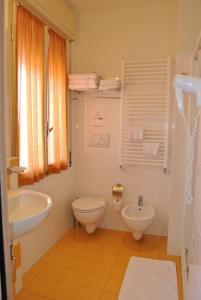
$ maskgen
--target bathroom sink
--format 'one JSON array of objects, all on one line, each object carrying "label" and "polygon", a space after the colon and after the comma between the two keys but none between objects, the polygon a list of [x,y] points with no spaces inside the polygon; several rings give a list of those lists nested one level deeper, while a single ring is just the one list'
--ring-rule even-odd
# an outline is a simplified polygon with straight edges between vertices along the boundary
[{"label": "bathroom sink", "polygon": [[52,206],[52,202],[51,198],[47,195],[39,192],[27,190],[23,190],[17,189],[19,190],[14,190],[8,191],[8,210],[10,230],[10,237],[11,239],[20,237],[28,233],[41,224],[45,219],[48,215]]}]

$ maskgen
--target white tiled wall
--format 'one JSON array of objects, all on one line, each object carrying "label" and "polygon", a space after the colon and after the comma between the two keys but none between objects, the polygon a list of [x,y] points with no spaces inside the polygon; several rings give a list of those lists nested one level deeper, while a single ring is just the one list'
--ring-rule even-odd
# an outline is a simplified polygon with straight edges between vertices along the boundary
[{"label": "white tiled wall", "polygon": [[[121,229],[125,228],[119,213],[114,211],[112,207],[112,184],[120,183],[124,185],[123,204],[130,202],[136,202],[139,195],[143,195],[145,204],[150,204],[154,206],[156,210],[156,219],[148,232],[155,234],[167,234],[168,218],[168,204],[169,182],[169,175],[163,173],[163,168],[151,167],[137,167],[120,169],[120,157],[119,153],[120,147],[120,99],[92,99],[90,100],[74,100],[73,105],[73,163],[76,171],[75,175],[76,185],[76,196],[88,195],[105,197],[107,200],[107,205],[106,214],[102,226],[108,228]],[[110,143],[108,148],[88,147],[88,137],[91,131],[90,122],[91,117],[90,113],[93,109],[101,111],[103,115],[103,131],[110,136]]]},{"label": "white tiled wall", "polygon": [[[172,56],[173,62],[176,54],[176,41],[177,1],[146,1],[142,3],[130,6],[131,8],[84,12],[77,15],[77,32],[75,41],[72,47],[72,68],[73,72],[95,72],[104,77],[115,77],[121,75],[121,59],[152,59]],[[160,234],[167,234],[168,218],[168,211],[169,175],[164,175],[161,169],[146,167],[137,167],[130,169],[120,170],[119,166],[120,118],[120,105],[119,100],[99,100],[105,115],[104,128],[105,132],[110,134],[110,148],[89,148],[87,145],[88,136],[86,122],[87,124],[87,116],[86,112],[88,103],[84,101],[73,102],[73,115],[74,125],[73,137],[74,141],[73,146],[73,160],[76,172],[76,192],[77,196],[86,194],[102,196],[107,198],[107,210],[102,226],[119,229],[125,229],[119,214],[113,211],[111,205],[111,193],[112,185],[119,182],[124,185],[124,203],[135,201],[136,203],[138,195],[143,195],[145,204],[148,203],[154,205],[157,212],[157,216],[149,232]],[[95,101],[91,100],[93,106]]]},{"label": "white tiled wall", "polygon": [[30,186],[25,186],[24,188],[38,191],[43,192],[47,194],[52,198],[53,202],[53,206],[47,219],[37,228],[31,232],[20,239],[21,245],[22,257],[23,265],[22,263],[23,273],[27,271],[32,265],[38,261],[40,257],[46,253],[49,249],[52,246],[61,238],[70,227],[72,227],[73,221],[72,214],[71,203],[74,198],[74,173],[72,167],[70,170],[64,171],[59,174],[51,175],[47,176],[42,180],[40,182]]}]

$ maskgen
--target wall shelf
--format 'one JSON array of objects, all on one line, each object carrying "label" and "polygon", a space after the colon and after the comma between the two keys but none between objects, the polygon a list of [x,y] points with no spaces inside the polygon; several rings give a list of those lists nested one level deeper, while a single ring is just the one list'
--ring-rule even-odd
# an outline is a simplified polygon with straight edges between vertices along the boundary
[{"label": "wall shelf", "polygon": [[121,97],[121,91],[118,89],[114,90],[110,90],[104,91],[98,89],[96,90],[76,91],[71,91],[71,98],[73,101],[80,100],[97,99],[120,99]]}]

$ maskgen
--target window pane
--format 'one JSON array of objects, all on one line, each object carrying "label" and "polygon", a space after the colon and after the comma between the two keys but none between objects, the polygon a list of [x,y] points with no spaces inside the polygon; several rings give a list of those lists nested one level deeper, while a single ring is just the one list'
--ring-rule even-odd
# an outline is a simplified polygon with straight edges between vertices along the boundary
[{"label": "window pane", "polygon": [[66,41],[56,33],[52,30],[49,30],[49,44],[48,67],[48,103],[49,125],[49,136],[48,145],[49,159],[48,157],[49,164],[48,168],[50,173],[57,173],[61,170],[67,169],[67,130],[66,126],[67,122],[67,111],[66,113],[67,105],[67,88],[66,59]]}]

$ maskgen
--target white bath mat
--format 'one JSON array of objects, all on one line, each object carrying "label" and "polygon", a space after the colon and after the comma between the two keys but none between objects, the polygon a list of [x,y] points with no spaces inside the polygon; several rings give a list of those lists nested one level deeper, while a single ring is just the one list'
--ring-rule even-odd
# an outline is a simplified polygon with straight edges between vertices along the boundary
[{"label": "white bath mat", "polygon": [[131,257],[127,269],[121,288],[118,300],[178,300],[178,292],[177,281],[176,268],[174,263],[169,261],[156,260],[152,259],[148,259],[136,257]]}]

